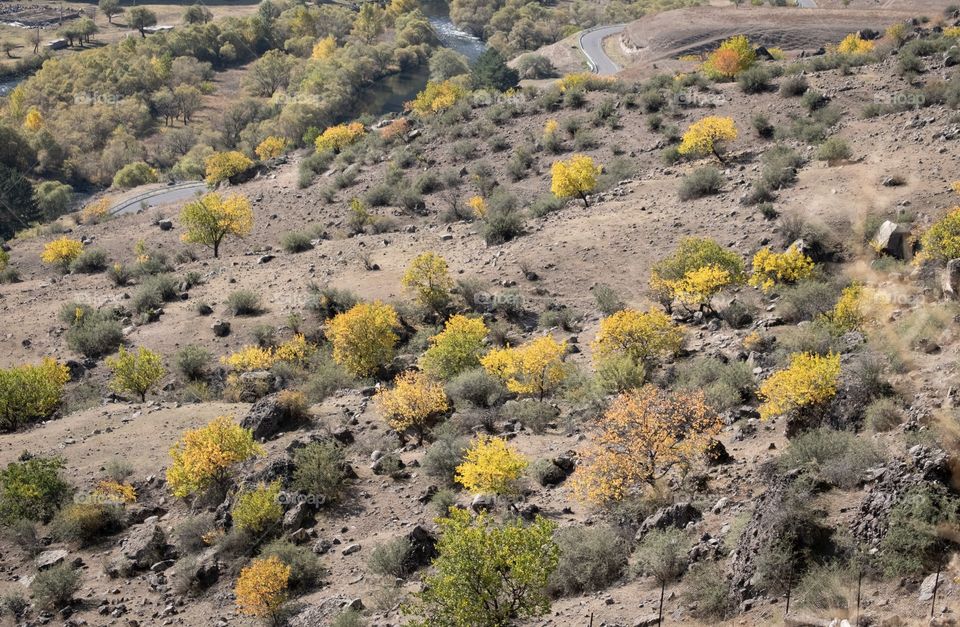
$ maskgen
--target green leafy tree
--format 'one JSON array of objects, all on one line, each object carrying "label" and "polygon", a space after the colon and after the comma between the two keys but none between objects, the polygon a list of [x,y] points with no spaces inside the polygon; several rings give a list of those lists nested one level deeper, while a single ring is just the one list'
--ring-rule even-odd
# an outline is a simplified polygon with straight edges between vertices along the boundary
[{"label": "green leafy tree", "polygon": [[4,469],[0,470],[0,522],[7,523],[20,519],[39,521],[48,521],[70,494],[71,488],[61,475],[64,463],[61,457],[22,456],[20,461],[11,463]]},{"label": "green leafy tree", "polygon": [[100,0],[98,5],[100,10],[107,18],[109,24],[113,24],[113,19],[116,15],[121,14],[123,10],[121,6],[119,0]]},{"label": "green leafy tree", "polygon": [[32,223],[40,219],[41,215],[35,200],[33,188],[25,177],[15,170],[0,163],[0,239],[10,239],[17,231],[27,227]]},{"label": "green leafy tree", "polygon": [[547,589],[548,579],[558,566],[559,548],[553,537],[556,525],[540,516],[529,526],[519,519],[499,526],[489,516],[482,514],[473,519],[467,511],[452,509],[448,518],[439,519],[441,535],[437,544],[438,556],[433,562],[434,574],[426,578],[424,591],[417,595],[417,603],[403,609],[406,614],[422,617],[409,624],[422,627],[438,625],[454,627],[499,627],[512,624],[513,620],[544,615],[549,612],[551,604]]},{"label": "green leafy tree", "polygon": [[471,79],[475,89],[491,89],[503,91],[516,87],[519,81],[518,71],[509,67],[501,53],[491,46],[485,50],[474,63],[471,74]]},{"label": "green leafy tree", "polygon": [[141,346],[136,353],[127,351],[121,346],[118,355],[107,359],[107,364],[113,372],[112,388],[119,393],[131,393],[140,397],[141,402],[145,401],[146,394],[166,375],[166,371],[162,364],[161,356]]},{"label": "green leafy tree", "polygon": [[138,6],[130,9],[128,22],[130,27],[139,31],[142,38],[145,38],[145,29],[157,24],[157,15],[152,11],[144,7]]}]

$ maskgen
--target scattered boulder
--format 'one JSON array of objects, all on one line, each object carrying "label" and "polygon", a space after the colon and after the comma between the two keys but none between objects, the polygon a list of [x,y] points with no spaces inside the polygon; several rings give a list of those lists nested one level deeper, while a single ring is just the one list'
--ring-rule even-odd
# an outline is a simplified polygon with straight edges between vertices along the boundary
[{"label": "scattered boulder", "polygon": [[55,550],[48,550],[41,553],[34,560],[37,571],[43,571],[54,567],[64,562],[68,555],[68,550],[57,549]]},{"label": "scattered boulder", "polygon": [[944,583],[944,577],[942,573],[933,573],[925,578],[921,584],[919,591],[918,601],[923,602],[929,601],[933,599],[935,587],[938,588]]},{"label": "scattered boulder", "polygon": [[707,446],[704,454],[708,466],[717,466],[731,463],[734,460],[720,440],[711,439]]},{"label": "scattered boulder", "polygon": [[211,327],[213,334],[217,337],[225,337],[229,335],[231,331],[231,326],[229,322],[221,320],[216,320]]},{"label": "scattered boulder", "polygon": [[259,441],[267,440],[280,433],[298,427],[303,420],[302,416],[291,413],[289,405],[284,403],[278,394],[271,394],[262,398],[255,403],[248,414],[241,422],[242,427],[252,430],[254,438]]},{"label": "scattered boulder", "polygon": [[269,371],[255,371],[242,373],[239,378],[239,395],[241,401],[252,403],[278,390],[279,388],[279,382],[277,377]]},{"label": "scattered boulder", "polygon": [[121,555],[132,562],[133,567],[137,569],[147,569],[153,564],[163,560],[167,554],[168,548],[164,532],[160,527],[157,520],[150,520],[131,529],[121,545]]},{"label": "scattered boulder", "polygon": [[941,288],[945,297],[950,298],[955,300],[960,299],[960,259],[952,259],[947,262],[946,268],[942,271]]},{"label": "scattered boulder", "polygon": [[912,249],[909,237],[910,231],[909,227],[887,220],[880,227],[877,231],[872,240],[872,244],[875,250],[882,253],[893,257],[897,259],[908,260],[912,257]]},{"label": "scattered boulder", "polygon": [[403,567],[404,571],[408,573],[429,565],[433,559],[437,556],[436,543],[436,538],[428,530],[418,524],[406,537],[410,547],[404,560]]},{"label": "scattered boulder", "polygon": [[471,509],[477,513],[491,511],[495,505],[495,498],[491,495],[476,495],[471,502]]},{"label": "scattered boulder", "polygon": [[665,530],[671,528],[684,529],[689,523],[698,521],[702,519],[701,511],[688,502],[684,502],[661,508],[642,522],[636,534],[636,541],[640,540],[649,532],[655,530]]},{"label": "scattered boulder", "polygon": [[161,231],[169,231],[173,229],[173,222],[168,219],[162,219],[157,222],[157,224]]}]

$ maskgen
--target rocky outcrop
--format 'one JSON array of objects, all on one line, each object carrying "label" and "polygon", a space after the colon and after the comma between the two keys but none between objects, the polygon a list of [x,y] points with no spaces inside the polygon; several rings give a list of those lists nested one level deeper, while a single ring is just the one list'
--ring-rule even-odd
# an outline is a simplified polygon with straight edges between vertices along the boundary
[{"label": "rocky outcrop", "polygon": [[955,300],[960,299],[960,259],[950,259],[947,264],[941,275],[941,288],[945,297],[950,298]]},{"label": "rocky outcrop", "polygon": [[289,405],[282,402],[279,394],[271,394],[257,401],[253,406],[248,414],[241,422],[242,427],[252,430],[254,439],[261,441],[270,439],[279,433],[299,427],[304,421],[302,416],[291,411]]},{"label": "rocky outcrop", "polygon": [[413,572],[422,567],[428,566],[437,555],[436,544],[436,538],[428,530],[418,524],[405,538],[409,544],[409,549],[403,563],[403,568],[405,572],[409,573]]},{"label": "rocky outcrop", "polygon": [[875,250],[884,254],[889,255],[897,259],[908,260],[912,257],[912,246],[909,238],[910,230],[907,226],[898,224],[888,220],[883,223],[877,231],[873,238],[871,243]]},{"label": "rocky outcrop", "polygon": [[872,485],[861,502],[857,513],[850,526],[852,536],[865,545],[874,547],[879,545],[887,531],[889,513],[911,489],[925,484],[948,483],[950,474],[946,452],[917,444],[909,450],[907,460],[903,461],[897,460],[871,471],[867,478]]},{"label": "rocky outcrop", "polygon": [[130,562],[134,569],[147,569],[152,565],[163,560],[167,556],[169,549],[164,532],[159,526],[158,521],[154,519],[132,528],[121,544],[121,555]]},{"label": "rocky outcrop", "polygon": [[636,535],[636,541],[640,540],[649,532],[655,530],[664,530],[672,528],[683,529],[689,524],[703,519],[701,511],[688,502],[683,502],[659,509],[656,513],[646,518],[641,524]]}]

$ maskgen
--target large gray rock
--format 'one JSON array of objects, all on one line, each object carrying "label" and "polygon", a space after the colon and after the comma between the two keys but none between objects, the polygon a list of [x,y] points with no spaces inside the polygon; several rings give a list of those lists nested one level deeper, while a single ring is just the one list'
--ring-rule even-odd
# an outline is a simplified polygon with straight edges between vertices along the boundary
[{"label": "large gray rock", "polygon": [[672,528],[682,529],[692,522],[702,520],[702,513],[690,503],[684,502],[661,508],[643,521],[636,535],[638,541],[651,531],[656,530],[664,530]]},{"label": "large gray rock", "polygon": [[908,226],[898,224],[888,220],[883,223],[877,231],[872,240],[872,245],[877,251],[891,256],[898,259],[909,260],[912,256],[912,250],[909,237],[910,230]]},{"label": "large gray rock", "polygon": [[132,563],[133,567],[139,569],[147,569],[153,564],[164,559],[167,552],[167,545],[164,532],[156,521],[149,521],[132,528],[121,544],[121,555]]},{"label": "large gray rock", "polygon": [[410,548],[404,561],[404,570],[409,573],[426,566],[437,556],[436,543],[436,539],[428,530],[418,524],[406,537],[409,544]]},{"label": "large gray rock", "polygon": [[62,563],[68,557],[68,550],[57,549],[55,550],[48,550],[41,553],[35,558],[35,564],[39,572],[56,566]]},{"label": "large gray rock", "polygon": [[942,273],[941,284],[941,288],[945,296],[955,300],[960,299],[960,259],[951,259],[947,264]]},{"label": "large gray rock", "polygon": [[933,573],[924,579],[920,587],[919,592],[918,601],[923,602],[929,601],[933,599],[935,586],[938,590],[944,583],[944,577],[943,573]]},{"label": "large gray rock", "polygon": [[248,414],[241,422],[241,426],[252,430],[255,440],[267,440],[279,433],[299,426],[302,416],[291,414],[289,406],[281,402],[278,394],[271,394],[262,398],[255,403]]}]

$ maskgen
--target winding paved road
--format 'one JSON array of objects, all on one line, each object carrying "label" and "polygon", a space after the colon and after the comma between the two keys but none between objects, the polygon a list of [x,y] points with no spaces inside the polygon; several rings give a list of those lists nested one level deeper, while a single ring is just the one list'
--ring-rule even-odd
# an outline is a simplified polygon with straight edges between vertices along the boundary
[{"label": "winding paved road", "polygon": [[621,68],[608,57],[603,48],[603,40],[624,30],[625,24],[604,26],[584,31],[580,34],[578,41],[579,48],[587,59],[592,71],[600,75],[609,75],[616,74]]},{"label": "winding paved road", "polygon": [[208,188],[204,182],[187,182],[168,187],[161,188],[145,192],[119,202],[110,209],[110,215],[115,216],[138,211],[142,208],[146,208],[173,203],[194,198],[197,193],[201,193]]}]

